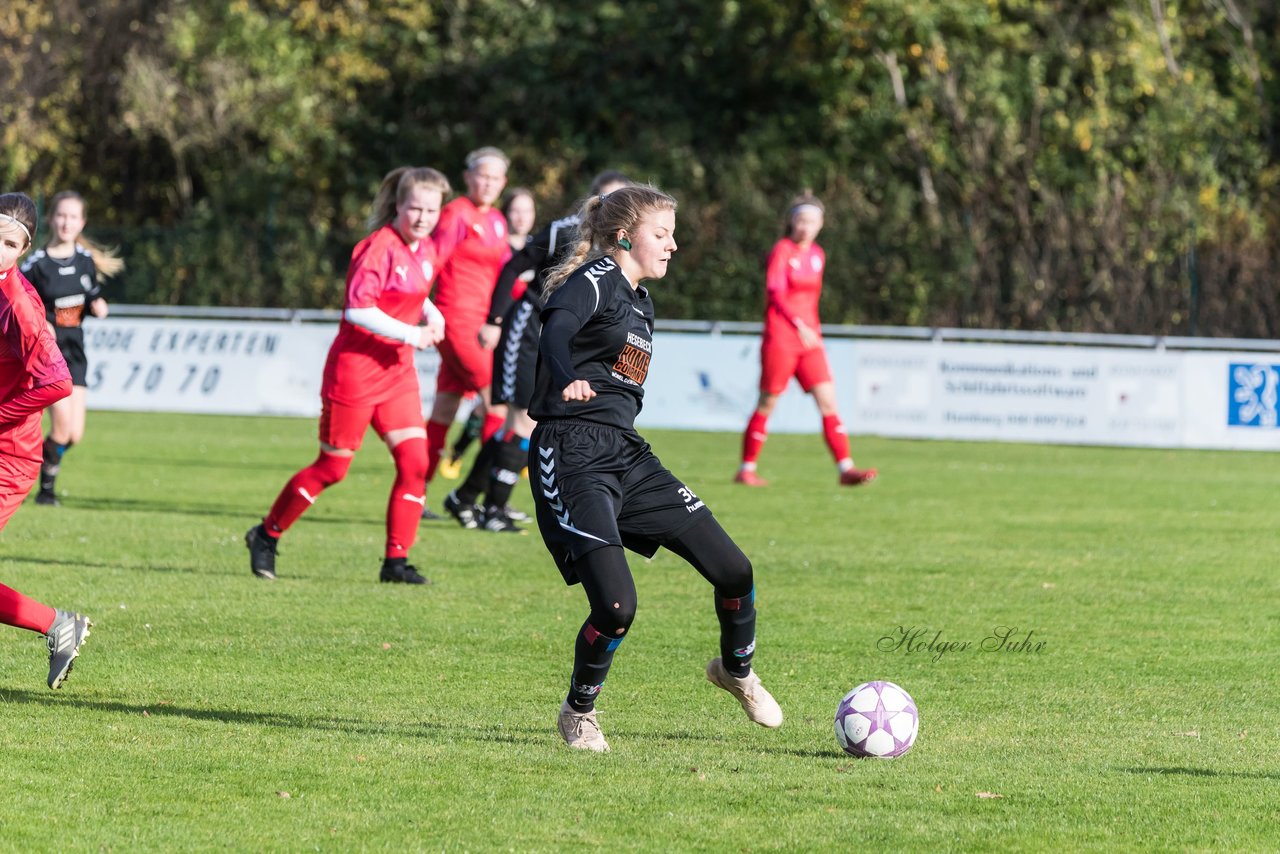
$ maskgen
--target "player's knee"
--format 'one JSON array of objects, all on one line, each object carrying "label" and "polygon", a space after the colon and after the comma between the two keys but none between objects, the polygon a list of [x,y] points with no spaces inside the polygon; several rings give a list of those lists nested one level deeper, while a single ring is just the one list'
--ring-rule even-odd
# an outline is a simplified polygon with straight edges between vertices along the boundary
[{"label": "player's knee", "polygon": [[730,543],[731,548],[727,548],[722,551],[718,565],[720,580],[716,586],[720,589],[726,591],[732,591],[734,595],[739,595],[743,591],[749,591],[754,587],[753,568],[749,558],[734,544]]},{"label": "player's knee", "polygon": [[323,486],[327,487],[337,483],[344,479],[351,464],[353,456],[343,456],[322,452],[312,467]]},{"label": "player's knee", "polygon": [[428,466],[428,455],[425,441],[421,438],[406,440],[397,445],[392,451],[398,475],[403,479],[415,482],[425,480]]},{"label": "player's knee", "polygon": [[619,597],[606,603],[603,609],[604,613],[592,613],[592,623],[596,624],[601,634],[613,639],[622,638],[628,634],[636,613],[636,603],[634,599],[627,599]]},{"label": "player's knee", "polygon": [[615,601],[611,603],[613,620],[615,627],[614,635],[621,636],[631,627],[636,615],[637,604],[635,599]]}]

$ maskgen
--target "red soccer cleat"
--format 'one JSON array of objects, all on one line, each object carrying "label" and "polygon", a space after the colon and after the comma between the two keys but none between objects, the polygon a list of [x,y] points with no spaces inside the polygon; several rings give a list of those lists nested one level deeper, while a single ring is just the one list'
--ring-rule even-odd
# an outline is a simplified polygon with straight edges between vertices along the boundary
[{"label": "red soccer cleat", "polygon": [[739,470],[734,478],[734,482],[740,484],[753,487],[763,487],[768,485],[769,482],[759,477],[755,471],[751,470]]},{"label": "red soccer cleat", "polygon": [[873,468],[864,470],[854,468],[840,473],[839,480],[840,484],[846,486],[854,486],[868,483],[876,479],[878,474],[877,470]]}]

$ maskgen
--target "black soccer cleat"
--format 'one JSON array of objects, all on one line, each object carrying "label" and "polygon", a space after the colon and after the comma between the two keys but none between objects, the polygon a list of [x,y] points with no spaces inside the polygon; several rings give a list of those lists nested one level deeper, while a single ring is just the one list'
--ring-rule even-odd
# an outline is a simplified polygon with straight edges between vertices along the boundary
[{"label": "black soccer cleat", "polygon": [[499,507],[490,507],[485,510],[483,530],[496,533],[508,533],[524,535],[526,531],[515,524],[511,518]]},{"label": "black soccer cleat", "polygon": [[276,580],[275,564],[278,546],[278,538],[273,538],[266,534],[263,526],[259,524],[249,529],[245,536],[245,541],[250,553],[250,565],[251,571],[255,576],[268,580]]},{"label": "black soccer cleat", "polygon": [[33,502],[38,505],[49,506],[60,506],[60,502],[53,491],[39,490]]},{"label": "black soccer cleat", "polygon": [[481,525],[481,513],[475,505],[462,503],[457,497],[455,491],[451,491],[446,497],[443,503],[444,510],[448,513],[465,529],[478,529]]},{"label": "black soccer cleat", "polygon": [[389,558],[384,560],[380,573],[380,581],[384,583],[431,584],[430,580],[418,573],[415,566],[407,564],[406,559],[393,559]]}]

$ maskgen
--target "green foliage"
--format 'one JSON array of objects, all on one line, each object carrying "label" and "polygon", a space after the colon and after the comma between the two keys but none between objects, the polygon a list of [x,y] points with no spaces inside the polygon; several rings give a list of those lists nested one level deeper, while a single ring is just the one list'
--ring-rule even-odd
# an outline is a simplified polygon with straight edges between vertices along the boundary
[{"label": "green foliage", "polygon": [[[274,584],[250,576],[242,536],[295,469],[315,456],[314,420],[92,412],[88,438],[67,455],[59,481],[63,507],[22,506],[0,537],[5,583],[55,605],[85,610],[96,625],[65,687],[46,690],[44,645],[38,635],[0,626],[2,847],[19,851],[436,851],[440,850],[835,851],[857,845],[879,851],[1254,851],[1274,849],[1280,702],[1271,638],[1277,592],[1273,555],[1258,539],[1274,525],[1280,455],[854,439],[859,458],[882,472],[869,488],[840,489],[819,435],[772,437],[760,463],[772,486],[757,491],[731,485],[738,436],[665,432],[646,434],[662,457],[708,504],[754,563],[760,612],[756,668],[787,714],[780,730],[758,728],[701,674],[718,638],[709,585],[670,552],[631,561],[640,599],[634,631],[620,649],[599,703],[612,754],[583,756],[562,746],[553,726],[586,605],[581,589],[564,586],[540,540],[464,531],[451,522],[423,523],[412,557],[435,584],[411,590],[377,583],[391,461],[372,436],[350,470],[284,538]],[[920,739],[908,756],[890,761],[857,761],[838,752],[831,725],[838,698],[865,678],[890,678],[911,692],[923,713]],[[1047,642],[1040,653],[884,651],[877,642],[911,626],[977,644],[1003,624]],[[528,510],[527,486],[514,499]]]},{"label": "green foliage", "polygon": [[[1276,110],[1277,13],[1268,3],[1242,2],[1061,3],[1048,0],[943,0],[906,4],[890,0],[745,0],[572,3],[565,0],[476,0],[447,5],[390,0],[235,0],[109,0],[99,3],[62,1],[0,13],[0,67],[9,69],[21,95],[0,106],[4,139],[0,170],[11,184],[45,195],[70,184],[83,188],[94,203],[92,229],[110,224],[131,265],[112,297],[174,303],[337,306],[345,261],[380,175],[403,162],[436,165],[459,182],[462,156],[475,145],[499,144],[513,156],[512,180],[538,192],[543,221],[568,208],[599,168],[621,168],[673,191],[681,201],[680,252],[658,307],[666,317],[758,318],[763,257],[780,231],[784,205],[800,188],[813,188],[828,204],[826,321],[1260,335],[1278,333],[1271,279],[1280,209]],[[1194,264],[1203,286],[1193,305],[1190,286]]]}]

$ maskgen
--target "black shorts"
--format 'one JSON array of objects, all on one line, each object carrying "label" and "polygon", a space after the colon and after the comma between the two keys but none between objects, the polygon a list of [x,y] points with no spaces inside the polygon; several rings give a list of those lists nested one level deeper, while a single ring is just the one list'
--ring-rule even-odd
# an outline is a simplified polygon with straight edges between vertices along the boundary
[{"label": "black shorts", "polygon": [[661,464],[647,443],[636,432],[579,420],[541,421],[532,434],[529,453],[530,480],[540,532],[567,584],[578,583],[571,563],[590,551],[607,546],[622,546],[648,557],[712,514],[699,498]]},{"label": "black shorts", "polygon": [[521,409],[528,409],[533,395],[541,325],[536,306],[528,300],[518,300],[505,316],[500,339],[494,354],[491,393],[492,403],[505,404]]},{"label": "black shorts", "polygon": [[87,386],[87,357],[84,345],[84,335],[82,327],[55,327],[55,337],[57,345],[70,371],[73,386]]}]

